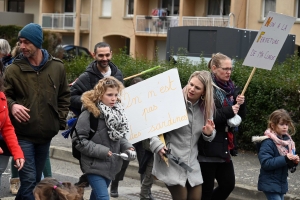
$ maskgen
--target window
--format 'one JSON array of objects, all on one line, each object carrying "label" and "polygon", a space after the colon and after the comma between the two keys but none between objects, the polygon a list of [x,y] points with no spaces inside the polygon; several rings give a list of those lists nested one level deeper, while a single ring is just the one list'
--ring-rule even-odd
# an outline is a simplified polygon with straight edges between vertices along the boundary
[{"label": "window", "polygon": [[110,17],[111,15],[111,0],[102,0],[102,16],[105,17]]},{"label": "window", "polygon": [[161,3],[161,8],[166,9],[168,17],[169,16],[171,16],[178,15],[179,11],[179,0],[162,0]]},{"label": "window", "polygon": [[263,3],[263,18],[264,18],[268,15],[269,11],[271,11],[275,12],[276,4],[276,0],[264,0]]},{"label": "window", "polygon": [[296,0],[295,3],[295,16],[296,18],[300,18],[300,0]]},{"label": "window", "polygon": [[8,12],[19,12],[24,13],[24,4],[25,0],[8,0]]},{"label": "window", "polygon": [[208,15],[220,16],[229,15],[230,12],[231,0],[209,0],[208,3]]},{"label": "window", "polygon": [[75,12],[76,8],[75,10],[75,0],[65,0],[65,11],[63,12],[67,12],[71,13]]},{"label": "window", "polygon": [[220,16],[228,16],[230,13],[231,0],[209,0],[208,3],[208,10],[207,15]]},{"label": "window", "polygon": [[126,16],[131,16],[132,18],[134,11],[134,0],[126,0]]}]

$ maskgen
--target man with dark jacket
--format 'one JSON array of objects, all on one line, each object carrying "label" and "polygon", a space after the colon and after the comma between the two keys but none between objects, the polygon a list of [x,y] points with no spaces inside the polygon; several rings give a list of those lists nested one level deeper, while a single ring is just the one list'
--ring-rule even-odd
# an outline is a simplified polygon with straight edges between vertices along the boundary
[{"label": "man with dark jacket", "polygon": [[15,200],[34,200],[33,189],[40,180],[45,163],[48,156],[51,139],[57,134],[59,130],[65,129],[66,122],[66,118],[70,104],[70,92],[63,63],[49,54],[45,49],[42,49],[43,33],[41,26],[37,24],[31,23],[24,27],[19,33],[18,37],[21,53],[14,59],[13,63],[6,68],[5,75],[6,86],[5,91],[10,112],[11,121],[15,129],[19,144],[24,152],[25,160],[25,165],[19,172],[21,185]]},{"label": "man with dark jacket", "polygon": [[107,76],[113,76],[123,83],[123,76],[120,70],[110,61],[112,57],[112,53],[110,45],[104,42],[100,42],[95,45],[93,55],[95,59],[86,69],[85,72],[82,73],[71,87],[71,104],[70,108],[74,113],[76,115],[80,114],[82,105],[81,99],[81,95],[85,92],[91,90],[97,84],[99,80]]}]

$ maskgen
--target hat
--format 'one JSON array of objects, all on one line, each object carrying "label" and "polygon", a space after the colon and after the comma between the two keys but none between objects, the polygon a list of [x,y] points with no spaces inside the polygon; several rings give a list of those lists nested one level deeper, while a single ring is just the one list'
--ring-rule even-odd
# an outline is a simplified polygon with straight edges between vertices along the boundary
[{"label": "hat", "polygon": [[43,38],[43,32],[41,26],[37,24],[33,23],[29,23],[20,31],[18,35],[18,39],[20,38],[24,38],[28,40],[32,43],[38,48],[40,49],[42,48]]}]

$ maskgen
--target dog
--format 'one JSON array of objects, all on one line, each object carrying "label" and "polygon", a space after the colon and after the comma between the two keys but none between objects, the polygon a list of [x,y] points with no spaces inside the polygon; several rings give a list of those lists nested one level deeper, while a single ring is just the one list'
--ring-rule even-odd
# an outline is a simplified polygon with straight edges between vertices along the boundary
[{"label": "dog", "polygon": [[53,178],[45,178],[37,184],[33,191],[35,199],[36,200],[83,200],[84,190],[86,183],[82,183],[79,185],[74,185],[69,182],[60,182]]}]

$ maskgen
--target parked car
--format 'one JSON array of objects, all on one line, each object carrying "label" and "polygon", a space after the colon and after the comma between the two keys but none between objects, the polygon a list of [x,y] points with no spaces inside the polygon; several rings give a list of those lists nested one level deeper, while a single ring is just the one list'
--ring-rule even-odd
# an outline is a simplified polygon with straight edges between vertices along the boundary
[{"label": "parked car", "polygon": [[59,46],[57,52],[61,52],[62,50],[62,57],[60,56],[58,56],[65,60],[70,60],[74,58],[75,57],[80,56],[84,56],[89,57],[93,59],[93,55],[91,53],[87,48],[70,44],[65,44],[67,45],[63,45]]}]

